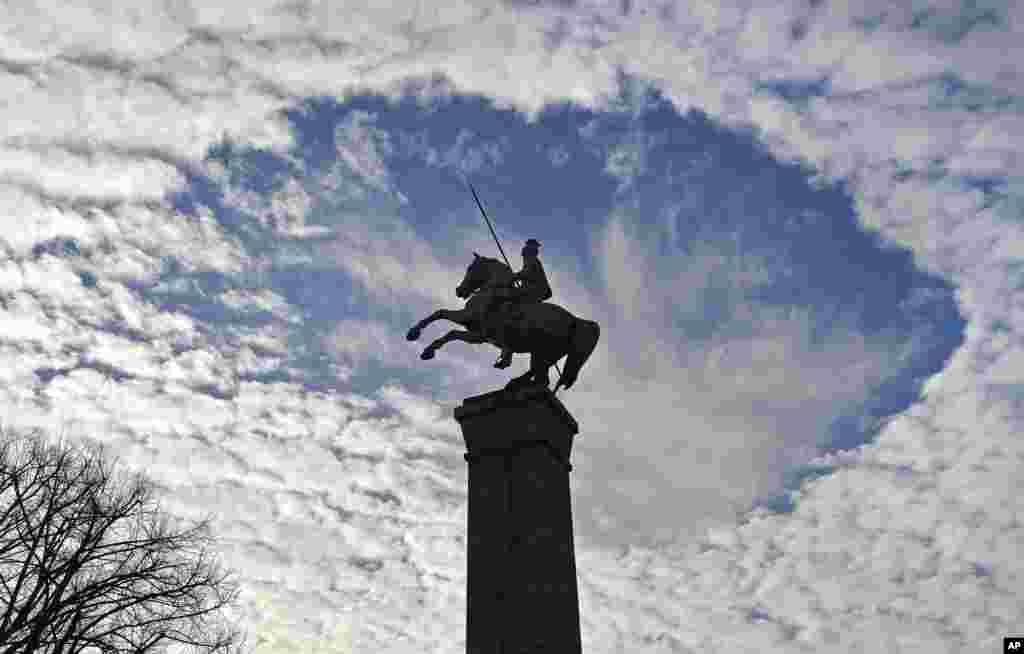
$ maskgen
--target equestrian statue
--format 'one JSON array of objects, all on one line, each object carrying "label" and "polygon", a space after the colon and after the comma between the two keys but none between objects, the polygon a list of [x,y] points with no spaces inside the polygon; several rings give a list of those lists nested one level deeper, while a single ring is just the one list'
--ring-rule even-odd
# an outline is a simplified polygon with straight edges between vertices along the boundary
[{"label": "equestrian statue", "polygon": [[454,339],[470,343],[489,343],[502,349],[501,354],[493,366],[500,368],[509,367],[513,353],[529,353],[531,357],[530,369],[524,374],[509,381],[508,388],[530,383],[550,387],[548,369],[564,356],[568,358],[554,390],[572,388],[582,367],[595,348],[600,337],[599,323],[577,317],[562,307],[546,301],[552,297],[552,292],[539,257],[540,243],[531,237],[522,248],[523,268],[515,274],[507,263],[473,253],[474,257],[462,281],[456,288],[456,297],[468,300],[462,310],[439,309],[410,329],[407,335],[408,341],[417,340],[426,326],[439,319],[445,319],[464,326],[466,331],[452,330],[426,347],[420,359],[432,359],[439,348]]}]

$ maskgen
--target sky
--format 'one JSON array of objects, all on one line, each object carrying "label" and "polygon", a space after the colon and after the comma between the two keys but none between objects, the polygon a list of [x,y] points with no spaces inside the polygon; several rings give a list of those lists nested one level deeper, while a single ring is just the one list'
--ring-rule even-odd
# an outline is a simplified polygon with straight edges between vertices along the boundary
[{"label": "sky", "polygon": [[570,473],[584,651],[595,654],[722,652],[991,652],[1024,624],[1021,429],[1024,424],[1024,177],[1024,7],[993,2],[729,3],[454,1],[443,3],[255,2],[240,12],[229,3],[17,3],[0,33],[0,248],[0,418],[6,428],[105,447],[123,469],[151,477],[166,511],[187,521],[210,516],[218,554],[242,582],[237,618],[260,654],[464,652],[466,483],[464,444],[451,412],[464,398],[498,388],[529,365],[521,353],[506,372],[492,369],[496,348],[456,342],[421,362],[422,347],[455,325],[433,324],[417,344],[405,341],[407,328],[436,309],[462,306],[454,291],[475,253],[501,256],[463,181],[473,181],[515,269],[524,239],[537,238],[557,304],[602,326],[602,340],[573,388],[559,395],[580,424]]}]

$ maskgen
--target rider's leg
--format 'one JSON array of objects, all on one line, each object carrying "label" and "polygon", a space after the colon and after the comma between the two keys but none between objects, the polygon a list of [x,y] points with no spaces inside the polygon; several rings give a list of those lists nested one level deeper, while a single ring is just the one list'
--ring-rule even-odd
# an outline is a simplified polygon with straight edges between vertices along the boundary
[{"label": "rider's leg", "polygon": [[[513,354],[513,350],[507,346],[503,348],[499,357],[493,365],[495,368],[502,369],[509,367],[512,361]],[[504,313],[502,322],[506,324],[514,319],[512,302],[501,305],[501,311]]]},{"label": "rider's leg", "polygon": [[[516,319],[517,301],[517,294],[514,290],[507,293],[505,302],[500,306],[500,310],[503,314],[502,319],[502,323],[507,323]],[[504,346],[499,357],[493,365],[495,368],[502,369],[509,367],[514,353],[512,349]]]},{"label": "rider's leg", "polygon": [[[524,305],[529,303],[540,302],[540,299],[532,293],[526,292],[520,292],[520,294],[501,308],[506,311],[505,322],[512,322],[524,318]],[[506,347],[502,351],[494,366],[501,369],[506,368],[511,364],[513,353],[512,349]]]}]

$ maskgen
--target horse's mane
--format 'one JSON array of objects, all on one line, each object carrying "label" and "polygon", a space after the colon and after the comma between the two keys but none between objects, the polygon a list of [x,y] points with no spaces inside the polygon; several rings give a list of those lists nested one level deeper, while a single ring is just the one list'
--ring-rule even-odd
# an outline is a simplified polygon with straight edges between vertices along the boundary
[{"label": "horse's mane", "polygon": [[475,265],[482,266],[485,272],[486,280],[478,292],[492,286],[503,284],[507,279],[511,279],[514,273],[510,266],[504,262],[494,258],[478,256],[475,260]]},{"label": "horse's mane", "polygon": [[510,273],[512,272],[512,268],[503,261],[489,257],[480,256],[479,259],[485,263],[489,271],[492,271],[496,268],[503,268]]}]

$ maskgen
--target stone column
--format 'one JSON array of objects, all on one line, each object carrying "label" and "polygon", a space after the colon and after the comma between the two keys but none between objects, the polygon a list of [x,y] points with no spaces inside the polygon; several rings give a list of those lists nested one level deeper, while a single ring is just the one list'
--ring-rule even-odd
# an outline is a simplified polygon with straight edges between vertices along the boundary
[{"label": "stone column", "polygon": [[468,476],[468,522],[466,654],[582,654],[569,479],[571,448],[579,426],[561,402],[547,388],[529,387],[515,391],[498,391],[465,399],[453,414],[460,424],[467,448]]}]

